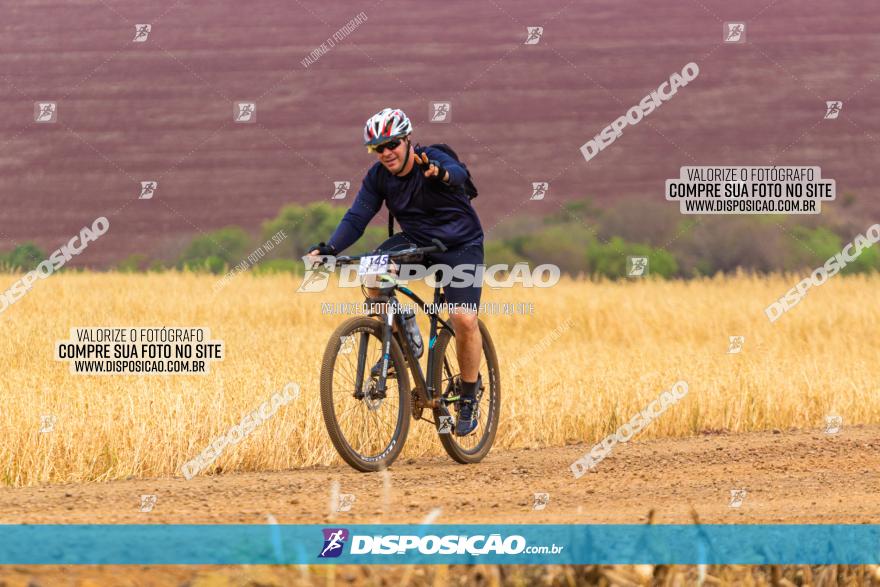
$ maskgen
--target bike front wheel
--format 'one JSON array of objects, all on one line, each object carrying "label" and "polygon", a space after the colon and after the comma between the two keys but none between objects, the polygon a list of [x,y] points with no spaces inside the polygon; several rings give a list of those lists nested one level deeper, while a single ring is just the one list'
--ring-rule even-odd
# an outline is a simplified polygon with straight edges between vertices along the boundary
[{"label": "bike front wheel", "polygon": [[394,377],[386,379],[386,389],[383,394],[376,389],[378,378],[371,375],[371,370],[382,357],[382,338],[384,325],[374,318],[358,317],[346,321],[335,330],[328,343],[322,361],[320,392],[323,418],[333,445],[346,463],[358,471],[373,472],[389,467],[399,455],[407,437],[411,415],[410,382],[403,354],[396,340],[392,339],[390,354],[389,373],[394,371]]}]

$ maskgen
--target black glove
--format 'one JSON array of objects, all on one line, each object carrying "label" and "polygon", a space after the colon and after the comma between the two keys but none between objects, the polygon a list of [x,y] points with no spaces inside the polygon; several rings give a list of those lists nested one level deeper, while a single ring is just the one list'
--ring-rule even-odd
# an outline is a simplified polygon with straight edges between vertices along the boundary
[{"label": "black glove", "polygon": [[427,153],[423,152],[421,153],[417,153],[415,159],[418,164],[428,169],[432,166],[436,167],[438,172],[436,176],[431,176],[443,182],[447,172],[440,162],[436,160],[429,159]]},{"label": "black glove", "polygon": [[317,250],[319,255],[335,255],[337,251],[334,246],[325,244],[323,241],[312,246],[308,247],[307,254],[311,254],[312,251]]},{"label": "black glove", "polygon": [[433,160],[429,160],[429,165],[435,166],[438,170],[438,174],[435,178],[443,181],[446,176],[447,172],[440,162],[432,159]]}]

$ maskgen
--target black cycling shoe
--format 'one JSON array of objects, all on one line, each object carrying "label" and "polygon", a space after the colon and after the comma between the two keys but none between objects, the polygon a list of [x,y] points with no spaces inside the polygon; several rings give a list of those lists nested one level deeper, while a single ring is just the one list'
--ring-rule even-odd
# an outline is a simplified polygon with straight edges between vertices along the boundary
[{"label": "black cycling shoe", "polygon": [[455,429],[455,435],[461,437],[466,436],[474,431],[478,424],[477,418],[478,414],[478,409],[475,398],[461,398],[458,405],[458,416]]},{"label": "black cycling shoe", "polygon": [[481,397],[482,382],[480,373],[476,382],[472,384],[463,383],[459,378],[458,382],[462,388],[459,400],[457,406],[457,411],[458,415],[455,430],[455,436],[466,436],[472,433],[478,427],[479,409],[479,397]]}]

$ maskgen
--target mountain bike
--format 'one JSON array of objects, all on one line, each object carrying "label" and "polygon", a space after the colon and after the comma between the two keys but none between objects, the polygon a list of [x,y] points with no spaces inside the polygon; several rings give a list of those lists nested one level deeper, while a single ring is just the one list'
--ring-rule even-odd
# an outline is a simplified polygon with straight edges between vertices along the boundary
[{"label": "mountain bike", "polygon": [[[437,431],[442,445],[451,458],[462,464],[478,463],[488,454],[496,436],[500,410],[501,385],[497,354],[491,337],[484,323],[478,320],[482,341],[480,373],[483,382],[476,394],[476,429],[469,435],[458,437],[453,435],[460,397],[461,383],[452,323],[439,316],[445,297],[438,285],[434,290],[434,303],[430,306],[386,270],[389,265],[421,262],[429,253],[447,250],[436,238],[432,247],[409,247],[401,251],[336,257],[336,265],[359,264],[359,274],[376,276],[381,285],[379,297],[370,298],[362,283],[367,305],[364,315],[344,321],[332,334],[323,356],[320,381],[320,393],[323,418],[334,446],[345,462],[359,471],[372,472],[388,468],[402,451],[409,431],[410,419],[431,422]],[[397,296],[398,291],[414,301],[430,318],[426,371],[424,372],[407,335]],[[431,418],[423,418],[424,410],[429,410]]]}]

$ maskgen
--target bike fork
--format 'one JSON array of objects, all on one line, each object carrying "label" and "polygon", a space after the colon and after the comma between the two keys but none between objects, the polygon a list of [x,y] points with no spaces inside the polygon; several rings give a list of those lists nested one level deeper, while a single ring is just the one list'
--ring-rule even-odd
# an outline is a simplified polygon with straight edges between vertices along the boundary
[{"label": "bike fork", "polygon": [[360,335],[360,343],[358,347],[358,352],[357,373],[355,381],[355,390],[354,394],[355,398],[360,399],[364,397],[363,383],[366,364],[367,349],[369,338],[369,333],[363,331]]},{"label": "bike fork", "polygon": [[382,367],[377,384],[377,392],[383,397],[386,390],[386,381],[388,369],[390,362],[390,352],[393,334],[394,312],[395,311],[394,304],[390,301],[386,304],[387,310],[385,316],[385,327],[383,330],[382,353]]}]

